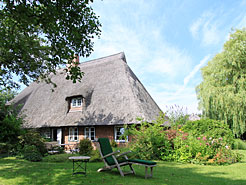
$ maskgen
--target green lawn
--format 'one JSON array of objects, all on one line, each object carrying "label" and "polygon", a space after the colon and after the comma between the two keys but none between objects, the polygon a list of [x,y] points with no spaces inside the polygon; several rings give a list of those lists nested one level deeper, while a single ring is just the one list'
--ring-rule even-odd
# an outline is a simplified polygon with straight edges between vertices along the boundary
[{"label": "green lawn", "polygon": [[129,175],[125,177],[120,177],[119,173],[115,170],[108,172],[102,172],[100,173],[96,172],[98,168],[102,167],[103,163],[99,162],[92,162],[88,163],[88,172],[86,177],[82,175],[72,175],[72,162],[55,163],[45,162],[30,162],[12,157],[0,158],[0,185],[29,184],[73,184],[100,185],[105,184],[122,185],[133,184],[148,185],[152,184],[155,185],[159,184],[168,185],[206,185],[204,184],[213,185],[242,185],[246,184],[246,151],[238,151],[244,154],[244,159],[241,163],[225,166],[205,166],[190,164],[183,164],[171,162],[158,162],[158,166],[154,170],[154,177],[151,179],[144,179],[144,167],[140,166],[134,166],[136,171],[137,175]]}]

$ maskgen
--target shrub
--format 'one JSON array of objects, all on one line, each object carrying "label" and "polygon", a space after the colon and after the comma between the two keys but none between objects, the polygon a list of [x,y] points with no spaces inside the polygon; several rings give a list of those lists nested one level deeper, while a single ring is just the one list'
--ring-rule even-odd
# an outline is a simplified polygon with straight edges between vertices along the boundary
[{"label": "shrub", "polygon": [[9,147],[8,147],[7,143],[0,143],[0,154],[8,153],[8,151]]},{"label": "shrub", "polygon": [[216,139],[223,138],[223,139],[230,147],[233,142],[233,135],[228,125],[223,122],[210,119],[200,119],[202,120],[192,121],[188,121],[182,128],[181,127],[182,131],[190,133],[194,136],[197,137],[201,137],[202,135],[210,137]]},{"label": "shrub", "polygon": [[166,136],[162,126],[163,120],[158,119],[156,123],[152,124],[144,121],[140,119],[141,123],[138,125],[132,125],[127,129],[126,130],[125,134],[131,135],[132,137],[132,141],[130,144],[130,149],[134,152],[135,152],[136,156],[141,158],[143,159],[147,159],[151,160],[156,159],[160,159],[162,155],[163,156],[169,156],[169,155],[172,150],[172,149],[171,145]]},{"label": "shrub", "polygon": [[240,139],[234,139],[232,147],[233,149],[237,149],[246,150],[246,142]]},{"label": "shrub", "polygon": [[111,140],[110,143],[112,147],[116,148],[118,146],[115,140]]},{"label": "shrub", "polygon": [[42,160],[42,156],[41,154],[38,150],[36,146],[32,145],[26,145],[22,150],[23,158],[25,159],[33,162],[40,161]]},{"label": "shrub", "polygon": [[176,137],[173,141],[174,143],[174,147],[173,160],[183,162],[189,162],[201,164],[216,164],[214,165],[223,164],[230,164],[236,162],[237,162],[242,158],[237,154],[233,153],[229,145],[221,138],[218,139],[210,137],[203,136],[199,137],[195,137],[191,135],[188,135],[185,139],[180,133],[180,135]]},{"label": "shrub", "polygon": [[99,150],[93,150],[91,153],[90,163],[91,162],[101,162],[102,160]]},{"label": "shrub", "polygon": [[80,140],[79,147],[79,153],[82,155],[86,155],[90,156],[92,152],[93,149],[92,144],[90,140],[86,138],[87,139]]},{"label": "shrub", "polygon": [[41,155],[44,155],[47,151],[44,143],[44,139],[41,137],[39,133],[33,130],[28,130],[27,132],[19,136],[19,143],[22,149],[23,148],[27,145],[31,146],[32,145],[36,146],[37,149]]}]

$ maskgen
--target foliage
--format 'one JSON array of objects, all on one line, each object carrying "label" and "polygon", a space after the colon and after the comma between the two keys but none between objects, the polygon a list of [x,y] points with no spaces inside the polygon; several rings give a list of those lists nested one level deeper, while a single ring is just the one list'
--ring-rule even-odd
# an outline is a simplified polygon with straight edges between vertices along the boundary
[{"label": "foliage", "polygon": [[182,131],[192,133],[193,136],[197,137],[201,137],[202,135],[211,137],[216,139],[223,138],[229,146],[230,145],[231,145],[233,141],[233,135],[228,125],[221,121],[219,121],[208,119],[200,119],[202,120],[193,121],[189,121],[182,127]]},{"label": "foliage", "polygon": [[79,147],[79,153],[82,155],[90,156],[92,152],[93,148],[92,145],[91,140],[90,140],[87,138],[85,139],[80,140]]},{"label": "foliage", "polygon": [[35,145],[25,145],[23,149],[22,150],[23,158],[29,161],[35,162],[40,161],[42,160],[42,156],[41,154]]},{"label": "foliage", "polygon": [[[232,131],[229,129],[228,125],[222,122],[208,119],[203,119],[195,121],[189,121],[181,127],[180,125],[177,129],[172,128],[172,129],[166,131],[167,138],[172,144],[173,151],[168,160],[172,160],[182,162],[187,162],[203,164],[213,164],[213,165],[234,163],[240,161],[241,158],[239,154],[235,154],[231,149],[230,145],[231,146],[233,139]],[[165,160],[165,158],[162,159]]]},{"label": "foliage", "polygon": [[[94,36],[100,36],[100,29],[101,25],[97,17],[90,6],[93,0],[88,0],[84,1],[78,0],[61,0],[57,1],[47,0],[30,1],[26,0],[21,1],[15,0],[2,0],[0,3],[0,54],[0,86],[10,87],[16,87],[20,86],[13,80],[13,74],[19,75],[21,83],[28,85],[30,81],[37,80],[38,78],[45,79],[47,83],[52,81],[47,77],[51,73],[56,73],[56,68],[67,63],[71,64],[73,58],[75,53],[84,57],[88,57],[93,50],[93,41]],[[71,79],[74,82],[81,79],[83,74],[78,66],[74,65],[70,65],[69,69],[66,69],[67,75],[67,79]]]},{"label": "foliage", "polygon": [[232,147],[234,149],[246,150],[246,142],[240,139],[234,139],[234,141]]},{"label": "foliage", "polygon": [[26,132],[18,137],[19,139],[19,144],[21,149],[24,148],[26,147],[24,146],[35,146],[40,154],[43,155],[47,152],[44,142],[44,140],[41,136],[39,132],[37,132],[34,130],[27,130]]},{"label": "foliage", "polygon": [[90,157],[91,157],[90,160],[90,162],[97,162],[102,161],[102,160],[99,150],[95,149],[97,150],[92,150]]},{"label": "foliage", "polygon": [[168,116],[168,120],[171,124],[172,127],[176,127],[180,125],[184,125],[187,121],[188,120],[188,116],[187,109],[185,109],[181,106],[174,104],[176,105],[168,107],[168,111],[167,109],[166,114]]},{"label": "foliage", "polygon": [[195,137],[191,135],[187,135],[187,137],[185,138],[181,136],[176,137],[174,140],[174,151],[173,158],[175,161],[186,162],[196,163],[203,164],[210,164],[214,165],[223,164],[229,164],[237,162],[241,160],[241,155],[234,153],[231,149],[222,138],[217,139],[210,137],[209,138],[205,136],[201,137]]},{"label": "foliage", "polygon": [[16,94],[16,92],[9,90],[0,88],[0,142],[9,143],[14,143],[18,141],[18,138],[17,138],[23,131],[21,127],[22,121],[23,120],[19,117],[18,116],[18,111],[17,113],[18,108],[15,108],[11,105],[6,105],[6,103],[12,99],[13,99]]},{"label": "foliage", "polygon": [[110,143],[111,146],[115,148],[116,147],[118,146],[115,140],[111,140]]},{"label": "foliage", "polygon": [[166,137],[165,132],[163,132],[163,127],[160,126],[163,124],[164,120],[159,118],[154,124],[149,123],[139,119],[140,123],[139,125],[132,125],[126,130],[125,134],[129,135],[132,137],[132,141],[130,144],[130,149],[135,152],[135,153],[139,158],[144,159],[152,160],[155,159],[160,159],[162,155],[164,156],[168,156],[171,151],[171,145],[169,141],[168,141]]},{"label": "foliage", "polygon": [[212,60],[208,62],[208,65],[202,68],[202,74],[203,80],[200,85],[197,86],[197,95],[199,102],[200,109],[203,111],[203,115],[212,119],[221,120],[225,121],[230,127],[235,135],[239,138],[246,130],[246,105],[245,101],[246,85],[246,41],[246,28],[238,30],[231,34],[229,40],[224,44],[223,51],[215,56]]}]

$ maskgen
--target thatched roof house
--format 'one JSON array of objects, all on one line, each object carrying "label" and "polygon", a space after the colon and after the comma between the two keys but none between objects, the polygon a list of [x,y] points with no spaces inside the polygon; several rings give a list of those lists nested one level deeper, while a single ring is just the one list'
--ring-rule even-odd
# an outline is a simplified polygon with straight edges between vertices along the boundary
[{"label": "thatched roof house", "polygon": [[[24,89],[13,101],[17,104],[24,104],[21,110],[25,115],[25,127],[32,128],[44,128],[46,136],[55,139],[61,139],[60,142],[75,141],[85,136],[91,138],[92,140],[96,137],[106,133],[110,134],[111,139],[115,138],[117,140],[118,136],[114,127],[126,124],[132,124],[136,122],[136,118],[140,117],[150,122],[156,118],[161,110],[132,71],[127,64],[124,53],[120,53],[114,55],[82,63],[78,65],[85,74],[81,82],[73,83],[69,80],[64,79],[66,75],[63,69],[58,70],[56,75],[52,75],[51,78],[57,85],[54,92],[51,91],[52,86],[50,84],[33,82],[30,86]],[[69,135],[77,135],[76,137]]]}]

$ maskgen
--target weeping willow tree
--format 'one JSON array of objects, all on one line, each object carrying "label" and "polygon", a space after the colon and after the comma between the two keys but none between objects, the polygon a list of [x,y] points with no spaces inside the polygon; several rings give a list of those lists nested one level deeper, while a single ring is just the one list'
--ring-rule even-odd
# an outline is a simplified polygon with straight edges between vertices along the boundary
[{"label": "weeping willow tree", "polygon": [[246,28],[238,30],[231,34],[229,40],[224,44],[223,51],[215,56],[212,60],[208,62],[208,65],[202,68],[202,73],[203,81],[197,87],[197,95],[199,102],[199,108],[203,111],[203,115],[212,119],[223,120],[229,125],[235,135],[238,137],[242,136],[246,131],[246,64]]}]

